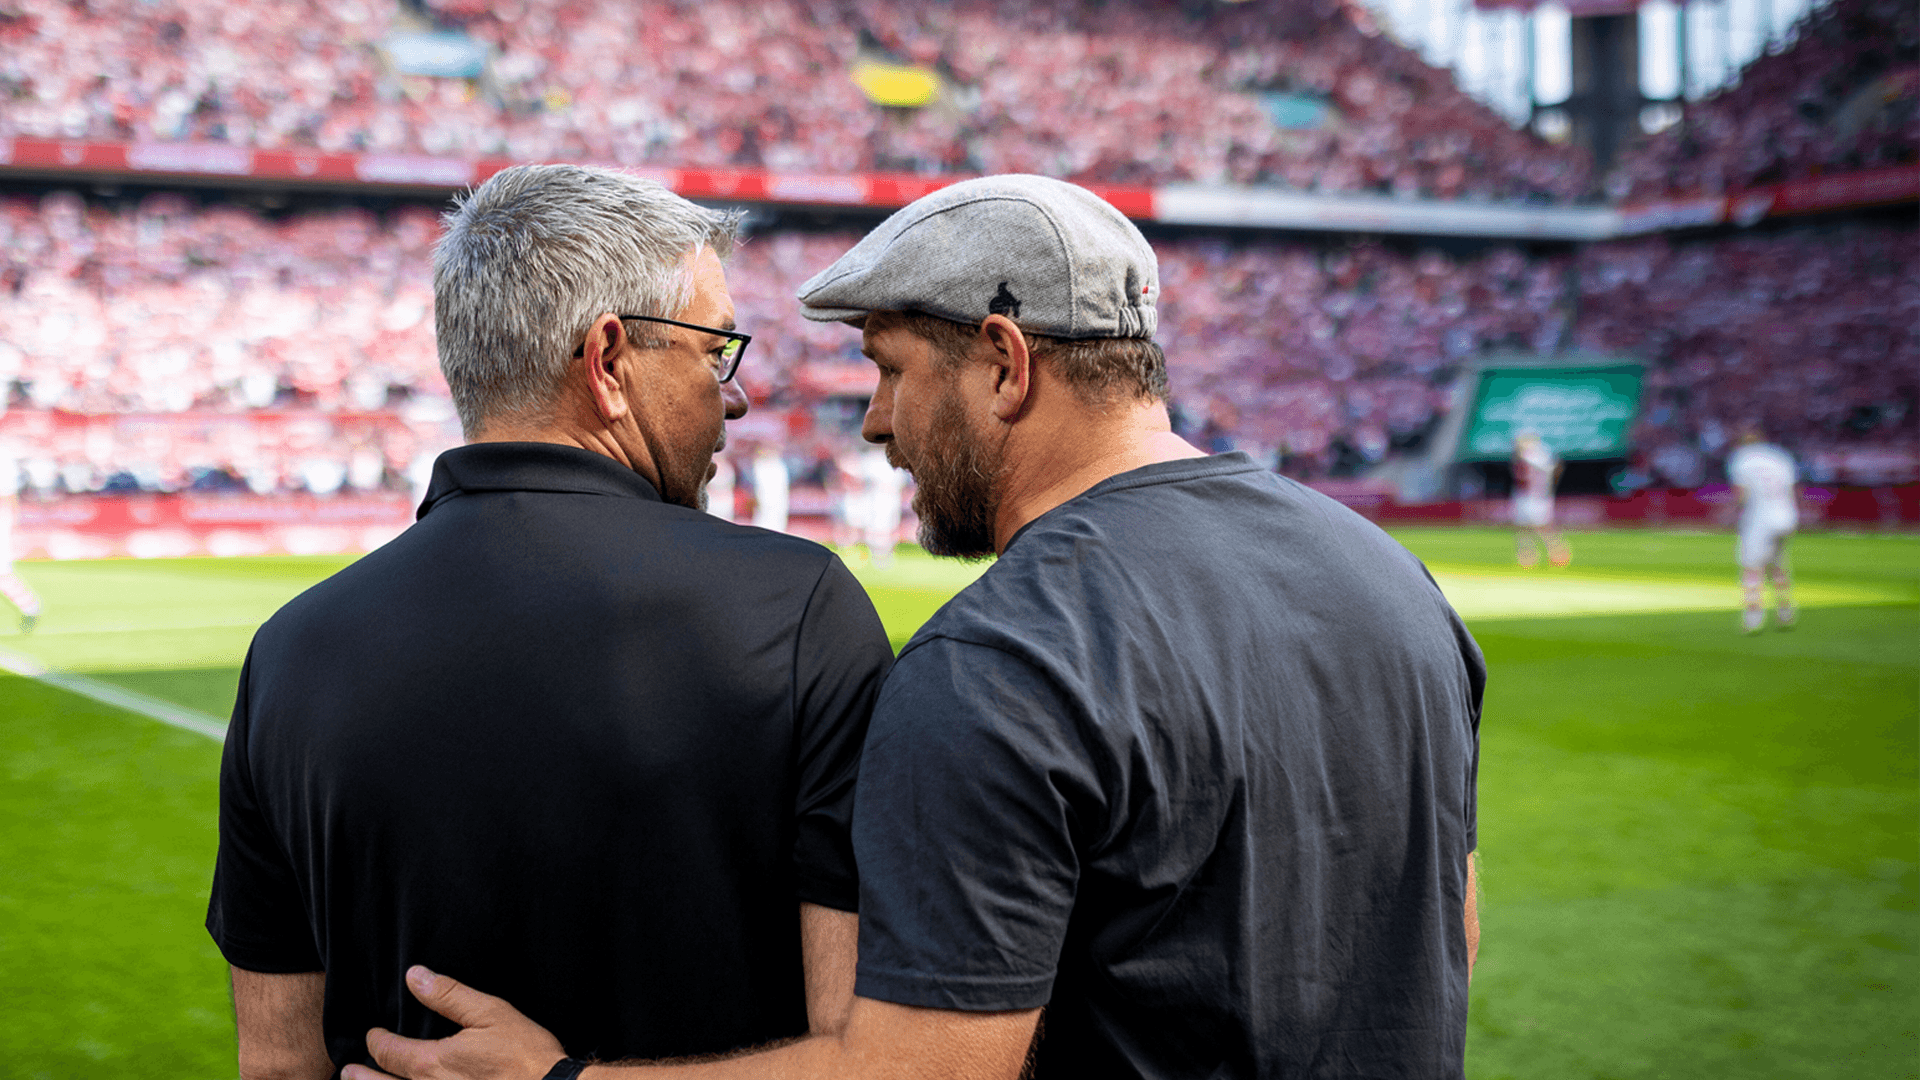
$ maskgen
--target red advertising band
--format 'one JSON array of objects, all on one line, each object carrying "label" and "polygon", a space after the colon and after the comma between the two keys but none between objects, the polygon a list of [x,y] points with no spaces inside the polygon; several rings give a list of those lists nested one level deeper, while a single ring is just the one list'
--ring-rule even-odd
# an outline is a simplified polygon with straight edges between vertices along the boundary
[{"label": "red advertising band", "polygon": [[[1088,185],[1131,218],[1179,224],[1227,225],[1318,230],[1542,237],[1580,241],[1729,223],[1747,226],[1765,217],[1911,202],[1920,197],[1920,165],[1909,164],[1838,173],[1723,193],[1672,197],[1614,208],[1510,206],[1360,195],[1315,195],[1277,190],[1203,185]],[[440,193],[477,184],[516,162],[502,158],[459,158],[417,154],[331,153],[315,150],[261,150],[218,143],[128,143],[0,137],[0,177],[164,178],[280,186],[381,187]],[[885,173],[830,175],[775,172],[761,168],[632,168],[688,198],[793,205],[897,208],[962,178]]]}]

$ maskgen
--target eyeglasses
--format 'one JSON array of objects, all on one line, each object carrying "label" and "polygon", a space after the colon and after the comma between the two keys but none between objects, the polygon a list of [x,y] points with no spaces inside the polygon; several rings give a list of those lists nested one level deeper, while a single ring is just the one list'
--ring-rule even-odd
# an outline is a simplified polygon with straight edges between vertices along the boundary
[{"label": "eyeglasses", "polygon": [[752,339],[752,335],[735,331],[698,325],[660,317],[629,315],[617,315],[618,319],[660,323],[726,339],[724,344],[709,354],[712,358],[711,366],[718,383],[730,382],[736,374],[745,349]]}]

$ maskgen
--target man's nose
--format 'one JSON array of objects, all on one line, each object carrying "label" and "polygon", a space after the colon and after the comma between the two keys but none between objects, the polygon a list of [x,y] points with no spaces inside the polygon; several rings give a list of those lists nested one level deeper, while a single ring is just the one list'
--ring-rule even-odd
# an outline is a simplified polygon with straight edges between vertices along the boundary
[{"label": "man's nose", "polygon": [[731,380],[720,384],[725,418],[729,420],[739,419],[749,411],[749,400],[738,380]]},{"label": "man's nose", "polygon": [[884,445],[892,441],[892,434],[887,416],[881,408],[880,396],[876,395],[870,402],[863,419],[861,434],[864,440],[870,443]]}]

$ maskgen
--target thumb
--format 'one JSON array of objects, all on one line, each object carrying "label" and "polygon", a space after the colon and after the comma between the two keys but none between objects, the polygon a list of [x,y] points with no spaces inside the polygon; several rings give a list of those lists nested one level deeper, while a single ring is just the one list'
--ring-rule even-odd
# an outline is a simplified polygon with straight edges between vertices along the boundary
[{"label": "thumb", "polygon": [[505,1013],[512,1013],[511,1007],[502,999],[479,992],[447,976],[439,975],[419,964],[407,969],[406,980],[409,989],[420,1002],[440,1015],[463,1027],[485,1026]]},{"label": "thumb", "polygon": [[[367,1033],[366,1042],[369,1052],[381,1067],[401,1077],[426,1079],[438,1067],[441,1045],[439,1041],[410,1039],[380,1028],[374,1028]],[[358,1065],[349,1065],[342,1071],[342,1080],[375,1080],[379,1078],[393,1079],[385,1072],[377,1072]]]}]

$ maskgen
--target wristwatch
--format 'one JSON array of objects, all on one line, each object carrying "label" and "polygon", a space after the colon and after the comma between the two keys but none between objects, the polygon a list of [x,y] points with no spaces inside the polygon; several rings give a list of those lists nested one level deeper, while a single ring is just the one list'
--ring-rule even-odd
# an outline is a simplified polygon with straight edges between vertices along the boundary
[{"label": "wristwatch", "polygon": [[542,1080],[575,1080],[587,1066],[589,1062],[571,1057],[565,1057],[556,1063],[544,1076]]}]

